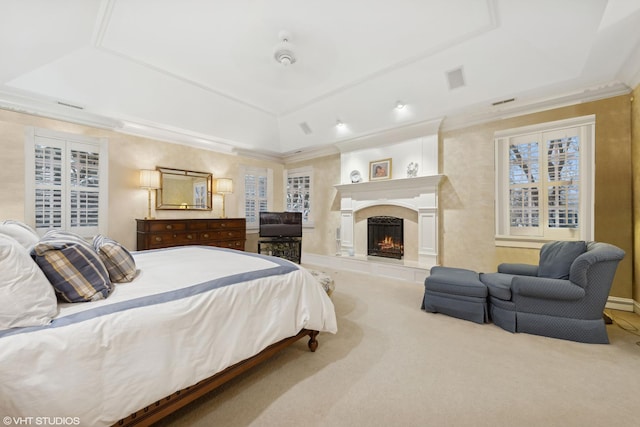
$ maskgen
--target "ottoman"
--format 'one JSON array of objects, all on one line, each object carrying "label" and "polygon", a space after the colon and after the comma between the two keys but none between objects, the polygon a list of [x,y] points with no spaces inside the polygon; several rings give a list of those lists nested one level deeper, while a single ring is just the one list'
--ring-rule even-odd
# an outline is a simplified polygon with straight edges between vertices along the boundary
[{"label": "ottoman", "polygon": [[471,270],[447,267],[432,267],[430,276],[425,279],[425,291],[422,305],[422,309],[428,312],[441,313],[458,318],[482,324],[489,321],[487,301],[488,289],[479,279],[479,274]]},{"label": "ottoman", "polygon": [[323,272],[315,270],[308,270],[314,277],[322,286],[330,297],[335,287],[333,279],[327,274]]}]

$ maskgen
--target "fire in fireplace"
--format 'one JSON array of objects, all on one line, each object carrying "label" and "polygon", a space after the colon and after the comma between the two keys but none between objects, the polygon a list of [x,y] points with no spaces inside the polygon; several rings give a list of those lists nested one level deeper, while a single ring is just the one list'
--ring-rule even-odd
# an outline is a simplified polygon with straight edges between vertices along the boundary
[{"label": "fire in fireplace", "polygon": [[402,259],[404,254],[404,244],[403,239],[404,235],[403,228],[403,219],[390,216],[375,216],[367,219],[368,233],[368,238],[367,242],[368,250],[368,255],[398,259]]}]

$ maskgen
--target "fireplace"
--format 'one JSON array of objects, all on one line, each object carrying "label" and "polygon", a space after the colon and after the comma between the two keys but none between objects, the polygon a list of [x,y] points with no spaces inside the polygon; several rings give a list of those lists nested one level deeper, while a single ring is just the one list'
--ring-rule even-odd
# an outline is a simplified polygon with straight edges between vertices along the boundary
[{"label": "fireplace", "polygon": [[[401,260],[393,259],[399,262],[382,263],[386,269],[392,264],[401,264],[409,270],[415,267],[428,269],[438,264],[438,190],[442,175],[430,175],[411,178],[404,178],[335,185],[340,194],[340,205],[341,215],[339,239],[341,262],[347,262],[352,258],[354,268],[367,267],[369,272],[377,272],[381,268],[376,259],[392,259],[370,256],[366,263],[360,264],[361,258],[366,258],[369,251],[368,234],[368,217],[385,215],[403,218],[403,229],[407,232],[403,238],[403,254]],[[391,211],[397,207],[407,209],[416,213]],[[396,275],[399,270],[394,265],[393,270]],[[425,272],[420,269],[420,275]]]},{"label": "fireplace", "polygon": [[402,259],[404,255],[404,234],[403,219],[390,216],[375,216],[367,219],[368,236],[367,241],[368,248],[367,254],[371,256],[375,256],[398,259]]}]

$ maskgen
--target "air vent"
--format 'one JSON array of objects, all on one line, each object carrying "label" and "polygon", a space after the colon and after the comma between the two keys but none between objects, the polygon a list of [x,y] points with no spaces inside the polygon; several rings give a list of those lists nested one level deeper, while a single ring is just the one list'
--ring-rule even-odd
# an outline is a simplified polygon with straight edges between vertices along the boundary
[{"label": "air vent", "polygon": [[511,99],[507,99],[499,101],[492,103],[492,106],[496,106],[515,101],[515,98],[509,98]]},{"label": "air vent", "polygon": [[308,124],[305,122],[303,122],[299,124],[300,127],[306,136],[312,133],[312,131]]},{"label": "air vent", "polygon": [[67,107],[83,110],[84,108],[80,106],[67,103],[59,101],[57,101],[57,104]]},{"label": "air vent", "polygon": [[459,66],[459,68],[449,71],[446,73],[450,91],[451,90],[456,89],[462,87],[466,85],[463,73],[463,68]]}]

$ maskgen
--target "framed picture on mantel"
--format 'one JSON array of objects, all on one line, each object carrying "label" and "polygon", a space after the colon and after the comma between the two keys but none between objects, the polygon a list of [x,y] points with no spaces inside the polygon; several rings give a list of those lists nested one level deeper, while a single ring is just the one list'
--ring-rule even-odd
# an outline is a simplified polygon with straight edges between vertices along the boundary
[{"label": "framed picture on mantel", "polygon": [[369,173],[369,179],[370,181],[391,179],[392,169],[392,159],[390,158],[388,159],[378,160],[370,162]]}]

